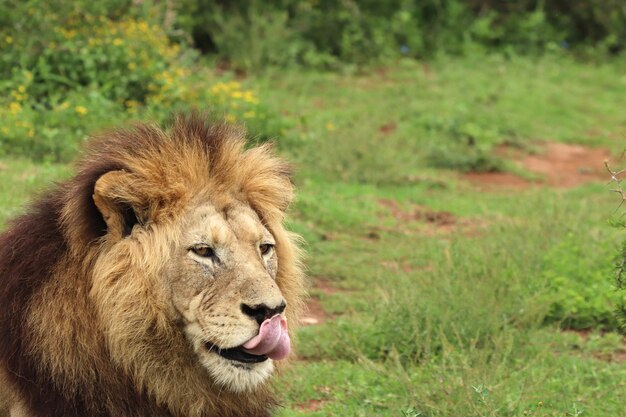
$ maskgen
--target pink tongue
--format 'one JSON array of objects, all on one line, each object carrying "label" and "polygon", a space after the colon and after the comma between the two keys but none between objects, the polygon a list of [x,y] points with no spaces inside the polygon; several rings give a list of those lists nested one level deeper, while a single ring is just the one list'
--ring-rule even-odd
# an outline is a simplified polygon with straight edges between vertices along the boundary
[{"label": "pink tongue", "polygon": [[243,345],[244,351],[251,354],[258,355],[265,355],[274,360],[280,360],[286,358],[290,351],[290,339],[287,330],[287,321],[279,315],[276,315],[271,318],[264,321],[261,325],[259,330],[259,334],[251,339]]}]

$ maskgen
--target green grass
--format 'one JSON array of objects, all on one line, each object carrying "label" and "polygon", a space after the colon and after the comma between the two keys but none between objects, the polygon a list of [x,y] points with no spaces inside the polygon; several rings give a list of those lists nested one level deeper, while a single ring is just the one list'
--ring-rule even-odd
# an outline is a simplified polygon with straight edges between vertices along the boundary
[{"label": "green grass", "polygon": [[[398,415],[409,407],[432,416],[480,415],[519,416],[543,401],[543,413],[566,415],[575,403],[590,415],[619,415],[621,404],[613,398],[623,388],[626,366],[605,361],[624,346],[617,334],[596,335],[597,340],[608,340],[609,353],[580,340],[576,334],[560,332],[559,325],[590,327],[615,326],[614,321],[600,318],[611,315],[616,296],[611,287],[612,258],[620,237],[604,223],[613,202],[601,187],[591,186],[568,192],[540,190],[504,195],[481,195],[468,191],[457,192],[408,189],[394,192],[401,201],[415,201],[455,213],[470,224],[451,233],[432,236],[422,223],[406,224],[388,218],[374,206],[334,192],[315,192],[317,199],[344,208],[335,216],[350,226],[345,227],[324,218],[327,210],[321,202],[317,212],[301,213],[310,245],[311,275],[325,277],[351,292],[339,292],[321,298],[324,305],[339,317],[321,326],[305,328],[300,333],[300,350],[305,361],[295,369],[314,386],[284,378],[286,386],[300,387],[289,393],[290,404],[306,404],[311,398],[324,400],[321,409],[311,415]],[[376,191],[367,186],[362,188],[366,201],[377,200]],[[473,387],[483,386],[489,392],[486,399],[476,394]],[[571,308],[556,315],[554,306],[563,304]],[[470,226],[482,220],[487,223],[476,231]],[[378,239],[367,239],[370,230],[377,230]],[[320,240],[319,234],[331,235],[333,239]],[[610,355],[599,361],[594,353]],[[303,414],[285,410],[283,416]],[[557,286],[551,278],[561,276]],[[377,193],[389,197],[387,189]]]},{"label": "green grass", "polygon": [[24,205],[36,195],[36,193],[44,191],[47,187],[51,186],[52,182],[68,175],[71,171],[68,165],[52,164],[36,164],[26,159],[6,159],[0,160],[0,225],[4,224],[8,219],[21,213],[24,209]]},{"label": "green grass", "polygon": [[474,169],[500,168],[489,152],[495,144],[509,143],[526,149],[539,139],[607,146],[621,150],[618,139],[623,139],[626,128],[626,115],[621,111],[626,84],[618,63],[595,66],[576,63],[564,58],[546,58],[538,60],[492,56],[479,56],[462,60],[442,59],[429,64],[401,61],[382,70],[358,77],[315,73],[280,73],[259,82],[270,107],[287,116],[295,127],[283,141],[285,149],[300,163],[304,179],[322,176],[328,179],[383,184],[401,184],[423,173],[426,167]]},{"label": "green grass", "polygon": [[[495,145],[507,144],[532,153],[538,141],[547,140],[602,146],[618,153],[624,147],[626,80],[618,63],[595,66],[551,58],[532,60],[491,56],[463,60],[443,59],[424,65],[407,61],[364,75],[280,72],[248,81],[259,86],[261,101],[291,126],[278,141],[279,151],[296,163],[298,198],[291,214],[290,227],[306,237],[311,283],[324,279],[340,290],[329,294],[313,289],[331,319],[320,325],[302,328],[297,335],[301,360],[275,383],[285,402],[277,415],[284,416],[624,416],[623,398],[626,364],[618,360],[625,346],[612,311],[625,299],[612,288],[613,263],[624,233],[607,225],[618,203],[602,184],[583,185],[572,189],[531,188],[526,190],[479,191],[460,177],[460,170],[518,170],[493,152]],[[0,223],[18,212],[26,197],[54,179],[68,175],[64,165],[37,165],[24,160],[5,159],[0,174]],[[447,229],[410,215],[417,210],[449,213]],[[389,210],[390,199],[404,215]]]}]

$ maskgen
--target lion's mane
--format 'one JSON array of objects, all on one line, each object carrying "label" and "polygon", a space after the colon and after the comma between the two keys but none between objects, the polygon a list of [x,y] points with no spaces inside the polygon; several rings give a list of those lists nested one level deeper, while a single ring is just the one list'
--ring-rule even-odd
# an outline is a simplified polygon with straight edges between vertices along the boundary
[{"label": "lion's mane", "polygon": [[[116,265],[103,265],[98,259],[107,246],[103,241],[108,227],[93,199],[95,182],[107,172],[120,171],[131,174],[138,204],[142,204],[146,217],[152,221],[179,214],[199,187],[209,187],[217,197],[227,193],[241,194],[275,236],[279,268],[276,281],[287,302],[287,314],[292,330],[302,306],[303,287],[298,249],[291,234],[282,227],[284,212],[293,197],[289,165],[274,156],[267,145],[246,149],[241,130],[219,123],[210,123],[196,115],[187,117],[177,116],[166,130],[150,124],[138,124],[131,128],[106,133],[89,140],[75,176],[57,185],[29,207],[27,213],[13,220],[0,238],[0,373],[5,375],[12,395],[36,417],[108,417],[135,416],[140,417],[267,416],[276,403],[272,391],[265,383],[254,391],[241,394],[230,392],[210,382],[185,344],[178,328],[167,317],[160,305],[154,302],[149,274],[134,270],[129,265],[141,264],[148,272],[159,260],[154,257]],[[100,299],[103,290],[94,290],[93,276],[121,271],[129,276],[110,282],[115,299]],[[116,315],[107,318],[102,307],[108,303],[116,303]]]}]

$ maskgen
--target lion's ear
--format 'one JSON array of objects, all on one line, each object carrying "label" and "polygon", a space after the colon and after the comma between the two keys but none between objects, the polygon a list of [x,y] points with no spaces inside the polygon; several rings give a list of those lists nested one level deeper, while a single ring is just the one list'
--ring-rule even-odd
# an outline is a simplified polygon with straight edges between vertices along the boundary
[{"label": "lion's ear", "polygon": [[134,226],[145,222],[141,201],[138,200],[139,193],[137,193],[135,182],[131,175],[123,171],[110,171],[99,178],[95,183],[94,190],[93,199],[96,206],[102,215],[107,227],[107,233],[113,237],[120,239],[129,235],[132,231]]}]

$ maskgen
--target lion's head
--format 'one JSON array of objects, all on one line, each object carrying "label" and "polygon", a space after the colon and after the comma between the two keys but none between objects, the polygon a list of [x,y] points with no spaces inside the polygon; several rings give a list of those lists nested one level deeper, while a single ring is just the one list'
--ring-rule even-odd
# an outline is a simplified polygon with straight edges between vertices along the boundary
[{"label": "lion's head", "polygon": [[[245,149],[242,132],[221,124],[208,125],[196,117],[178,118],[166,132],[152,125],[139,125],[130,130],[108,133],[91,141],[77,176],[61,186],[53,198],[65,249],[57,256],[29,299],[30,306],[24,318],[30,335],[26,344],[40,363],[36,364],[60,390],[80,392],[86,384],[97,384],[90,396],[99,397],[94,391],[122,389],[121,375],[130,379],[135,390],[176,415],[243,415],[243,409],[259,411],[272,402],[264,382],[273,372],[275,362],[289,356],[290,334],[301,310],[303,289],[298,250],[292,235],[283,228],[283,218],[293,193],[287,164],[273,156],[269,145]],[[115,399],[110,397],[102,400],[113,411]]]}]

